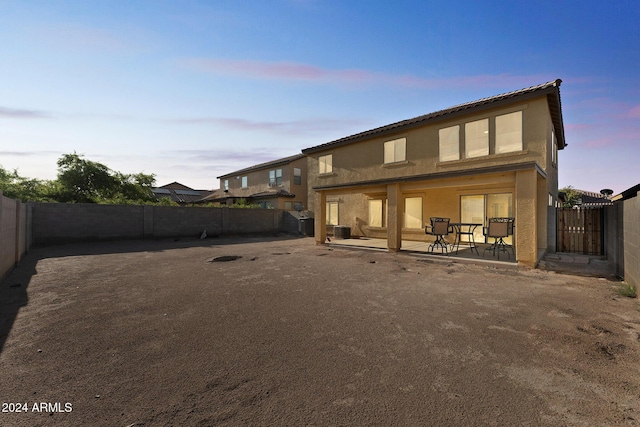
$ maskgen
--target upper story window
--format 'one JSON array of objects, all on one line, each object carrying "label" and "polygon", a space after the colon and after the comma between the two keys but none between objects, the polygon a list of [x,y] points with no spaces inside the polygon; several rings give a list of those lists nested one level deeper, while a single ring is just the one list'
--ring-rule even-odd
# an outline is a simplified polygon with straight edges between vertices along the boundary
[{"label": "upper story window", "polygon": [[470,158],[474,157],[485,156],[489,154],[489,119],[484,119],[471,122],[465,124],[465,158]]},{"label": "upper story window", "polygon": [[243,189],[248,187],[248,177],[246,176],[242,176],[241,179],[241,188],[243,188]]},{"label": "upper story window", "polygon": [[522,111],[521,111],[498,116],[495,119],[496,126],[495,145],[496,146],[495,153],[503,153],[523,150],[522,125]]},{"label": "upper story window", "polygon": [[300,168],[293,168],[294,176],[294,185],[301,185],[302,183],[302,172]]},{"label": "upper story window", "polygon": [[[439,129],[439,162],[459,160],[462,152],[465,158],[471,158],[523,150],[523,136],[522,111],[497,116],[493,118],[488,118],[464,123],[464,140],[461,149],[460,138],[460,125]],[[490,129],[490,124],[495,122],[495,131]]]},{"label": "upper story window", "polygon": [[406,138],[401,138],[395,140],[384,142],[384,164],[406,161]]},{"label": "upper story window", "polygon": [[223,183],[224,189],[226,191],[230,190],[229,189],[229,180],[227,179],[225,179]]},{"label": "upper story window", "polygon": [[269,185],[272,186],[278,186],[282,185],[282,169],[277,169],[269,171]]},{"label": "upper story window", "polygon": [[439,160],[442,161],[458,160],[460,158],[459,147],[459,132],[460,126],[458,125],[439,130]]},{"label": "upper story window", "polygon": [[319,159],[319,174],[325,174],[332,173],[333,169],[332,168],[332,154],[328,154],[330,155],[319,156],[318,161]]}]

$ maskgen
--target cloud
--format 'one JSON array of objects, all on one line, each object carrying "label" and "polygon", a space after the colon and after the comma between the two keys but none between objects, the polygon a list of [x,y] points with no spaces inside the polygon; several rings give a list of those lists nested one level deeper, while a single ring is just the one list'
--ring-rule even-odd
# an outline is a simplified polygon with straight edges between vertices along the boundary
[{"label": "cloud", "polygon": [[325,84],[341,84],[358,85],[383,84],[411,88],[434,89],[442,88],[475,87],[525,87],[553,79],[548,76],[534,75],[517,75],[505,74],[466,76],[447,78],[429,78],[408,74],[391,74],[362,69],[336,69],[324,68],[313,65],[288,61],[275,62],[250,60],[237,60],[206,58],[187,58],[177,61],[180,66],[200,72],[226,76],[256,79],[310,82]]},{"label": "cloud", "polygon": [[581,123],[565,124],[565,129],[570,148],[573,144],[572,141],[584,148],[595,149],[607,148],[609,147],[619,149],[633,149],[635,152],[635,142],[640,140],[640,127],[619,121],[609,121],[608,125],[596,124],[589,124]]},{"label": "cloud", "polygon": [[333,130],[350,128],[356,126],[360,127],[365,125],[364,120],[354,119],[314,119],[287,121],[282,122],[268,121],[256,121],[238,118],[200,117],[199,118],[177,119],[171,119],[166,121],[181,124],[198,124],[220,126],[235,130],[269,132],[299,135]]},{"label": "cloud", "polygon": [[0,156],[30,157],[44,155],[59,155],[62,153],[58,151],[40,150],[34,151],[0,151]]},{"label": "cloud", "polygon": [[41,111],[33,110],[15,109],[3,107],[0,107],[0,118],[21,119],[36,119],[51,118],[50,114]]},{"label": "cloud", "polygon": [[34,29],[33,33],[37,35],[44,43],[55,46],[56,48],[79,49],[77,48],[93,51],[97,50],[99,51],[120,52],[130,47],[131,40],[136,38],[132,37],[125,39],[115,34],[108,30],[75,24],[62,24],[60,25],[51,25],[41,28]]},{"label": "cloud", "polygon": [[[205,162],[209,164],[211,168],[216,169],[216,163],[225,165],[231,163],[235,164],[240,163],[247,167],[255,164],[259,164],[271,161],[285,156],[280,156],[274,150],[266,148],[256,149],[251,151],[229,150],[200,150],[196,149],[186,150],[176,150],[166,154],[173,156],[184,158],[186,160],[202,163]],[[292,155],[296,153],[290,153],[287,155]]]},{"label": "cloud", "polygon": [[624,116],[625,118],[634,119],[640,119],[640,105],[636,105],[628,110],[626,114]]}]

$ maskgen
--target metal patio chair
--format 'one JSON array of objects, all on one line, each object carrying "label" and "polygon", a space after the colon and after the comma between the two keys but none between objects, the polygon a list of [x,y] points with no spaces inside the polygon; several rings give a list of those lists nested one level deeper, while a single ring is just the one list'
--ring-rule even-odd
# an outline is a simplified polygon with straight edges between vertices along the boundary
[{"label": "metal patio chair", "polygon": [[435,248],[439,248],[444,251],[448,256],[449,252],[449,248],[451,245],[446,241],[445,236],[446,236],[453,231],[451,226],[449,224],[451,218],[431,217],[430,220],[430,225],[425,227],[425,234],[436,236],[436,240],[431,244],[429,245],[428,250],[429,252],[433,252]]},{"label": "metal patio chair", "polygon": [[505,252],[510,259],[509,248],[515,256],[515,252],[512,245],[508,244],[504,241],[504,238],[513,235],[514,225],[514,218],[506,217],[496,217],[494,218],[489,218],[488,223],[488,227],[483,228],[484,235],[488,238],[494,238],[494,243],[483,250],[483,258],[486,251],[492,251],[494,257],[498,252],[498,259],[500,259],[500,252]]}]

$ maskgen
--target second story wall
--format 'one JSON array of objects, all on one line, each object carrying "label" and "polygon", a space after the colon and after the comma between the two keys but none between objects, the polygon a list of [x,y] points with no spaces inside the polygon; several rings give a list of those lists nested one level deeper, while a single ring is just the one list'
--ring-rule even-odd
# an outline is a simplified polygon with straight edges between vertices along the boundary
[{"label": "second story wall", "polygon": [[[550,169],[549,154],[551,131],[551,124],[546,97],[542,96],[508,106],[484,110],[473,114],[460,115],[446,120],[432,121],[426,125],[370,138],[344,145],[338,145],[308,154],[308,167],[311,186],[336,186],[352,183],[363,183],[429,174],[465,171],[489,167],[519,163],[536,162],[546,173]],[[521,148],[501,153],[496,136],[496,122],[505,118],[512,120],[515,116],[521,123]],[[475,124],[475,133],[487,135],[486,152],[475,152],[467,149],[467,134],[472,132]],[[452,131],[457,142],[457,153],[449,152],[448,156],[442,153],[440,141],[447,130]],[[397,161],[393,161],[392,147],[397,149]],[[331,165],[328,169],[326,156],[330,156]],[[387,157],[385,164],[385,150]]]},{"label": "second story wall", "polygon": [[303,202],[306,207],[308,181],[307,174],[307,161],[305,156],[294,156],[292,160],[281,162],[271,162],[271,164],[250,168],[229,174],[220,177],[220,190],[228,190],[228,194],[234,197],[249,197],[256,194],[271,191],[283,190],[296,196],[291,200]]}]

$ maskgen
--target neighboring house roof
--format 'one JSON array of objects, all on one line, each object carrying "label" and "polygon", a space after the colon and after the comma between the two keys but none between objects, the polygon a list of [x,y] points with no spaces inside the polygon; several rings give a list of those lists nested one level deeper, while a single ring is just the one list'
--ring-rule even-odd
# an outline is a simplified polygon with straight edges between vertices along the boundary
[{"label": "neighboring house roof", "polygon": [[305,157],[304,153],[291,156],[274,160],[256,165],[239,170],[217,177],[218,179],[231,177],[236,176],[250,172],[254,171],[288,164],[294,161]]},{"label": "neighboring house roof", "polygon": [[565,141],[559,89],[562,81],[558,79],[546,83],[462,104],[428,114],[384,126],[349,136],[330,142],[301,150],[306,154],[320,151],[364,140],[374,136],[380,136],[425,125],[429,123],[451,118],[455,116],[489,108],[546,94],[554,127],[556,131],[556,136],[558,143],[558,148],[562,149],[567,145]]},{"label": "neighboring house roof", "polygon": [[157,197],[168,197],[173,201],[180,204],[187,203],[194,203],[210,195],[215,192],[208,190],[195,190],[182,184],[175,182],[163,186],[152,189],[153,194]]},{"label": "neighboring house roof", "polygon": [[218,201],[225,200],[229,197],[232,197],[220,190],[217,190],[199,200],[200,203],[205,203]]},{"label": "neighboring house roof", "polygon": [[628,189],[613,197],[612,198],[613,201],[621,201],[629,199],[637,196],[638,192],[640,192],[640,184],[638,184]]},{"label": "neighboring house roof", "polygon": [[[589,208],[592,207],[598,207],[612,205],[613,203],[611,199],[606,195],[599,193],[584,190],[576,189],[572,190],[580,195],[581,202],[576,206]],[[559,196],[564,195],[564,193],[560,191]]]},{"label": "neighboring house roof", "polygon": [[278,189],[280,190],[269,190],[256,193],[250,195],[249,198],[264,198],[283,197],[294,198],[296,194],[294,194],[282,189]]}]

